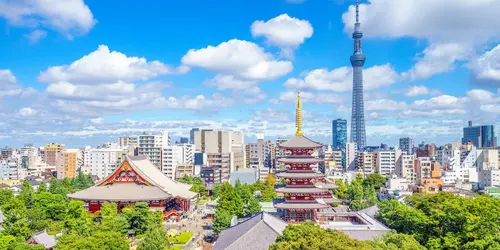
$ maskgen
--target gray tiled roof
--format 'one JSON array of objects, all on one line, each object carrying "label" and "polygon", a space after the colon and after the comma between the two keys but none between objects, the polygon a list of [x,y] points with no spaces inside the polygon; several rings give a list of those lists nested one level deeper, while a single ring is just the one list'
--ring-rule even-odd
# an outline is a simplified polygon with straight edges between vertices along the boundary
[{"label": "gray tiled roof", "polygon": [[322,160],[317,158],[309,157],[285,157],[287,158],[282,158],[278,159],[278,162],[287,163],[317,163],[322,162]]},{"label": "gray tiled roof", "polygon": [[328,208],[331,206],[329,205],[323,204],[316,202],[285,202],[283,203],[278,203],[275,205],[277,208],[286,209],[321,209]]},{"label": "gray tiled roof", "polygon": [[54,237],[47,234],[45,230],[44,231],[33,234],[29,240],[26,242],[30,242],[34,241],[38,244],[44,245],[43,246],[47,249],[51,249],[55,247],[56,245],[56,241]]},{"label": "gray tiled roof", "polygon": [[286,171],[288,172],[284,172],[277,174],[278,177],[287,178],[308,178],[323,177],[324,175],[320,173],[316,172],[294,172]]},{"label": "gray tiled roof", "polygon": [[281,193],[322,193],[329,192],[327,191],[329,190],[315,187],[282,187],[284,188],[280,188],[276,189],[276,192]]},{"label": "gray tiled roof", "polygon": [[279,147],[286,148],[319,148],[323,146],[322,144],[315,142],[304,136],[294,136],[294,137],[279,146]]},{"label": "gray tiled roof", "polygon": [[156,186],[151,186],[141,185],[134,183],[115,183],[110,185],[102,186],[94,186],[89,188],[72,194],[68,194],[69,198],[78,200],[115,201],[140,201],[163,200],[168,199],[172,196]]},{"label": "gray tiled roof", "polygon": [[363,209],[357,212],[360,213],[364,213],[374,218],[377,214],[379,210],[379,209],[377,205],[372,205],[374,206],[371,206],[367,208]]},{"label": "gray tiled roof", "polygon": [[270,245],[274,244],[276,238],[280,235],[287,225],[287,223],[267,213],[263,212],[235,226],[222,231],[217,241],[213,246],[213,250],[261,250],[268,249]]}]

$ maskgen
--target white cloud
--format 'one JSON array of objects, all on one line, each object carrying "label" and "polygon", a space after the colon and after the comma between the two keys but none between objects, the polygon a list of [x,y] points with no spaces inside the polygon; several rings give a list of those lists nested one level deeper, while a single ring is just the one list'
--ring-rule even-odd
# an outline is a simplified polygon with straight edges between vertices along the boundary
[{"label": "white cloud", "polygon": [[283,56],[291,57],[293,54],[293,50],[303,43],[304,43],[305,39],[310,38],[313,34],[313,28],[309,21],[288,16],[288,14],[283,14],[267,21],[259,20],[252,23],[251,28],[252,37],[258,37],[263,36],[269,44],[281,47]]},{"label": "white cloud", "polygon": [[37,115],[38,112],[35,110],[34,109],[25,107],[25,108],[20,109],[18,113],[21,116],[25,117],[29,117]]},{"label": "white cloud", "polygon": [[408,77],[412,80],[416,80],[425,79],[437,74],[452,71],[455,67],[455,62],[466,60],[472,53],[471,48],[462,44],[448,43],[446,44],[433,44],[431,45],[423,51],[423,57],[416,59],[419,61],[407,72],[403,73],[403,76]]},{"label": "white cloud", "polygon": [[398,102],[393,100],[385,99],[376,99],[378,100],[367,101],[365,104],[365,110],[368,111],[389,111],[402,110],[406,108],[407,108],[407,104],[403,102]]},{"label": "white cloud", "polygon": [[204,83],[209,86],[215,87],[220,90],[232,89],[243,90],[247,91],[252,88],[256,87],[257,83],[256,81],[250,80],[244,80],[238,79],[235,77],[231,75],[223,75],[219,74],[214,77],[214,78],[209,80]]},{"label": "white cloud", "polygon": [[90,119],[88,120],[93,124],[102,124],[104,122],[104,118],[100,117],[96,118]]},{"label": "white cloud", "polygon": [[[337,94],[323,93],[305,92],[301,91],[301,99],[303,102],[324,103],[340,104],[345,102],[350,96]],[[271,104],[280,104],[286,102],[296,101],[297,97],[297,92],[291,91],[281,92],[279,98],[270,100]]]},{"label": "white cloud", "polygon": [[200,49],[192,49],[188,51],[186,55],[182,58],[182,62],[186,65],[196,67],[201,67],[214,72],[228,75],[232,75],[242,79],[253,80],[270,80],[287,74],[292,71],[293,67],[291,61],[282,61],[276,60],[272,54],[266,52],[256,44],[251,42],[234,39],[227,42],[224,42],[216,46],[210,46]]},{"label": "white cloud", "polygon": [[170,74],[179,72],[184,73],[186,68],[181,68],[177,71],[159,61],[152,61],[148,62],[145,58],[133,57],[129,57],[122,53],[115,51],[110,51],[108,47],[104,45],[100,45],[97,50],[77,60],[70,65],[66,65],[49,67],[46,71],[40,73],[38,79],[43,82],[50,83],[65,81],[75,83],[92,85],[96,84],[113,82],[119,80],[128,81],[141,80],[145,80],[162,75]]},{"label": "white cloud", "polygon": [[426,86],[412,86],[405,91],[405,95],[411,97],[423,95],[425,95],[429,94],[430,91],[429,90]]},{"label": "white cloud", "polygon": [[470,66],[475,74],[476,79],[482,81],[500,81],[500,45],[499,45],[490,50],[471,62]]},{"label": "white cloud", "polygon": [[24,35],[24,37],[28,39],[30,43],[34,44],[43,39],[47,36],[47,32],[43,30],[35,29],[37,30],[35,30],[28,34]]},{"label": "white cloud", "polygon": [[46,27],[60,32],[69,38],[75,35],[82,35],[88,33],[96,23],[91,11],[83,0],[0,0],[0,16],[4,17],[11,25],[22,27]]},{"label": "white cloud", "polygon": [[10,70],[6,69],[2,70],[0,70],[0,97],[11,96],[21,94],[22,90],[21,86],[17,83],[16,77],[14,75]]},{"label": "white cloud", "polygon": [[[284,86],[290,89],[319,90],[325,90],[337,92],[346,92],[352,90],[352,79],[353,75],[352,71],[352,67],[341,67],[329,71],[326,69],[317,69],[306,73],[303,79],[291,78],[284,83]],[[389,63],[384,65],[369,67],[363,71],[364,87],[365,90],[371,90],[390,85],[396,82],[398,75]]]}]

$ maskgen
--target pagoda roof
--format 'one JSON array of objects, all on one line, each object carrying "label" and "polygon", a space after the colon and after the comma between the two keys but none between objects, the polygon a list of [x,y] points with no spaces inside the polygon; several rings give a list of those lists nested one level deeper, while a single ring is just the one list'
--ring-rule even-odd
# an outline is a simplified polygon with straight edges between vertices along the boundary
[{"label": "pagoda roof", "polygon": [[286,157],[278,159],[278,162],[289,163],[317,163],[322,162],[322,160],[317,158],[309,157]]},{"label": "pagoda roof", "polygon": [[308,138],[302,135],[297,135],[299,136],[295,136],[286,142],[280,145],[279,147],[282,148],[319,148],[323,146],[322,144],[315,142]]},{"label": "pagoda roof", "polygon": [[315,187],[282,187],[284,188],[280,188],[276,189],[276,192],[283,193],[322,193],[329,192],[327,191],[329,190]]},{"label": "pagoda roof", "polygon": [[277,208],[286,209],[321,209],[328,208],[331,206],[324,204],[323,204],[316,202],[309,202],[305,203],[301,202],[286,202],[282,203],[278,203],[274,206]]},{"label": "pagoda roof", "polygon": [[89,188],[72,194],[68,194],[69,198],[77,200],[111,201],[113,202],[122,201],[127,201],[136,202],[141,201],[164,200],[171,198],[172,196],[156,186],[148,186],[143,184],[131,183],[113,183],[103,186],[94,186]]},{"label": "pagoda roof", "polygon": [[340,187],[338,184],[331,182],[316,182],[315,185],[317,188],[332,189],[336,189]]},{"label": "pagoda roof", "polygon": [[340,200],[336,198],[319,198],[316,200],[320,203],[329,204],[338,204],[342,203],[342,200]]},{"label": "pagoda roof", "polygon": [[287,178],[296,178],[301,179],[301,178],[305,179],[310,178],[323,177],[324,175],[320,173],[316,172],[284,172],[277,174],[278,177]]}]

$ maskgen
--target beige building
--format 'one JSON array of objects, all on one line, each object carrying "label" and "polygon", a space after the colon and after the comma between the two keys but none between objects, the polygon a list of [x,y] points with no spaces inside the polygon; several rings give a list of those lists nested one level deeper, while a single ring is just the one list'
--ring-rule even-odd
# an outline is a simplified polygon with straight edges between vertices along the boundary
[{"label": "beige building", "polygon": [[179,180],[185,176],[193,176],[194,174],[194,165],[192,164],[185,163],[183,164],[177,164],[175,178],[177,180]]},{"label": "beige building", "polygon": [[398,159],[396,165],[396,174],[398,177],[406,179],[409,182],[415,184],[417,180],[416,175],[414,164],[415,164],[415,155],[402,154]]},{"label": "beige building", "polygon": [[79,166],[82,160],[82,155],[80,150],[78,149],[66,149],[64,152],[64,163],[63,178],[72,178],[76,177],[76,173]]},{"label": "beige building", "polygon": [[417,182],[418,182],[423,179],[431,179],[432,165],[433,164],[429,157],[421,157],[416,159],[416,176]]},{"label": "beige building", "polygon": [[341,177],[344,171],[344,168],[342,164],[342,151],[338,150],[333,150],[331,146],[332,145],[328,145],[326,151],[324,151],[324,161],[325,175],[328,177]]},{"label": "beige building", "polygon": [[358,152],[357,157],[357,163],[358,171],[359,171],[363,172],[364,176],[366,176],[370,174],[375,173],[376,167],[376,157],[377,157],[376,153],[372,152]]},{"label": "beige building", "polygon": [[58,144],[50,143],[52,144],[47,144],[44,148],[44,160],[47,165],[54,166],[56,170],[57,176],[57,178],[64,178],[64,154],[65,146],[62,144]]}]

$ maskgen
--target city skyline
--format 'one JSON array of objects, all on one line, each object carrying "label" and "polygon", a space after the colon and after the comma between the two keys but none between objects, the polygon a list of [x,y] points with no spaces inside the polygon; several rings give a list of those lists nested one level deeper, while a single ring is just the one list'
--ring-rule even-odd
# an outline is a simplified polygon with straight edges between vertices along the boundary
[{"label": "city skyline", "polygon": [[[81,15],[68,15],[63,9],[50,16],[39,6],[30,6],[30,13],[37,25],[29,25],[28,13],[22,12],[24,3],[15,4],[5,3],[0,15],[0,22],[6,30],[1,39],[0,80],[0,146],[20,147],[25,143],[45,144],[51,142],[63,143],[71,147],[103,144],[120,136],[167,130],[175,137],[189,137],[190,128],[206,128],[242,131],[246,136],[245,141],[254,141],[257,133],[265,133],[266,138],[290,137],[295,133],[292,104],[298,89],[305,104],[303,130],[310,138],[325,144],[331,144],[331,121],[340,118],[350,121],[351,106],[352,72],[347,56],[352,55],[352,34],[355,21],[354,1],[307,1],[292,3],[284,1],[266,1],[231,3],[214,2],[201,4],[179,3],[144,4],[139,7],[115,2],[73,1],[74,10]],[[365,67],[365,111],[367,145],[389,144],[397,145],[400,137],[410,136],[418,143],[425,141],[440,145],[453,141],[461,141],[462,131],[469,119],[479,125],[497,124],[500,100],[497,91],[500,75],[496,62],[500,49],[497,38],[499,31],[493,11],[500,3],[474,3],[449,0],[429,3],[432,13],[420,10],[420,0],[410,0],[417,6],[408,14],[399,8],[400,1],[391,0],[382,2],[360,1],[360,21],[363,25],[364,53],[370,56]],[[441,21],[456,15],[464,16],[463,22],[452,23]],[[205,60],[205,54],[214,52],[219,60]],[[407,16],[405,20],[394,23],[399,15]],[[473,19],[479,12],[483,19]],[[105,11],[111,6],[116,10],[112,12]],[[215,11],[206,14],[207,7]],[[255,65],[264,65],[264,71]]]}]

